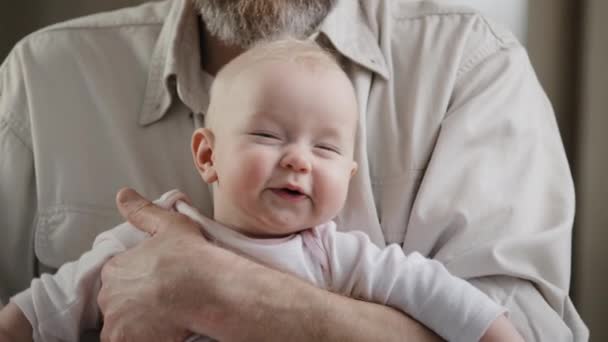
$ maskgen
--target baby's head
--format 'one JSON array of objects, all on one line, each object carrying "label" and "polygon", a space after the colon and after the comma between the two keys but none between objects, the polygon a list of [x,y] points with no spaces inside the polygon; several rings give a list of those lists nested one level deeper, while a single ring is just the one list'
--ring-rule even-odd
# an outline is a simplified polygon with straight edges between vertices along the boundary
[{"label": "baby's head", "polygon": [[344,205],[351,176],[356,172],[357,164],[353,159],[355,135],[358,118],[357,102],[351,83],[334,58],[312,41],[285,40],[258,44],[227,64],[218,74],[212,87],[209,110],[205,119],[206,127],[195,131],[192,140],[192,150],[196,166],[204,181],[214,185],[214,219],[242,233],[255,236],[278,236],[287,235],[333,219]]}]

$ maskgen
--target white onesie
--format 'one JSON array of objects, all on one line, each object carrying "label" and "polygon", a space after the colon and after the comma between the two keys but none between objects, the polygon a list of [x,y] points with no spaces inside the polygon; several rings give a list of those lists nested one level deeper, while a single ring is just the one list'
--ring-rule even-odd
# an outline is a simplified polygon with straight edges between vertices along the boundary
[{"label": "white onesie", "polygon": [[[442,264],[415,253],[406,256],[398,244],[379,249],[361,232],[338,232],[332,221],[283,238],[257,239],[247,237],[201,215],[198,211],[179,199],[182,194],[172,189],[154,203],[162,207],[175,210],[200,223],[204,235],[212,242],[271,267],[294,275],[319,287],[351,297],[390,306],[406,313],[448,341],[478,341],[493,320],[507,311],[467,282],[451,275]],[[18,294],[11,299],[22,310],[32,326],[34,341],[77,341],[82,331],[99,328],[100,316],[96,298],[100,288],[100,272],[103,265],[109,258],[134,246],[149,236],[128,223],[124,223],[97,236],[92,248],[77,260],[63,265],[55,275],[44,274],[38,279],[33,280],[30,288]]]}]

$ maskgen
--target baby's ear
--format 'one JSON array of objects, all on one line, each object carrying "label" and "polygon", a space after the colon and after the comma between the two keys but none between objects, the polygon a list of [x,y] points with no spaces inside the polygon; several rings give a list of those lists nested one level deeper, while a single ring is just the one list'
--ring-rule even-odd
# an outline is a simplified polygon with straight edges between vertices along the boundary
[{"label": "baby's ear", "polygon": [[358,167],[358,163],[355,161],[352,162],[352,167],[350,176],[351,178],[357,173]]},{"label": "baby's ear", "polygon": [[200,128],[195,130],[193,134],[191,143],[192,153],[195,165],[199,173],[204,181],[210,184],[218,180],[216,169],[215,171],[213,162],[214,134],[209,128]]}]

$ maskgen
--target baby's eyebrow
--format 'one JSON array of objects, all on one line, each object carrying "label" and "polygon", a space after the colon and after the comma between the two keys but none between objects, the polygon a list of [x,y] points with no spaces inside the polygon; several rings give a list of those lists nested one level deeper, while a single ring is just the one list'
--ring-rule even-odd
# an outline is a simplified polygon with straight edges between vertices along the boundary
[{"label": "baby's eyebrow", "polygon": [[341,141],[342,135],[343,134],[340,134],[339,130],[326,129],[322,131],[321,131],[319,135],[318,135],[320,139],[324,140],[328,140],[333,143],[337,143],[337,142]]},{"label": "baby's eyebrow", "polygon": [[346,130],[342,127],[341,127],[324,126],[320,131],[320,136],[324,138],[339,140],[342,140],[346,138],[348,134],[347,134]]},{"label": "baby's eyebrow", "polygon": [[251,121],[258,122],[265,122],[263,121],[269,122],[276,123],[278,118],[282,117],[277,113],[270,111],[257,111],[259,112],[254,112],[251,116]]},{"label": "baby's eyebrow", "polygon": [[266,125],[277,124],[277,120],[273,118],[273,115],[272,115],[267,112],[255,112],[243,123],[245,127],[249,127],[261,125]]}]

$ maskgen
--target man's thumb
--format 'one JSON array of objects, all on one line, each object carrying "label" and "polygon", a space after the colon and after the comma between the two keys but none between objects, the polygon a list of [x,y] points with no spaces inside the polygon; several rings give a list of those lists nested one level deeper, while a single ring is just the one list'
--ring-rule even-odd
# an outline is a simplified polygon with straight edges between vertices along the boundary
[{"label": "man's thumb", "polygon": [[158,218],[165,210],[158,207],[135,191],[134,189],[126,187],[119,190],[116,196],[116,205],[121,215],[133,225],[137,228],[153,236],[157,232],[158,226],[157,224]]}]

